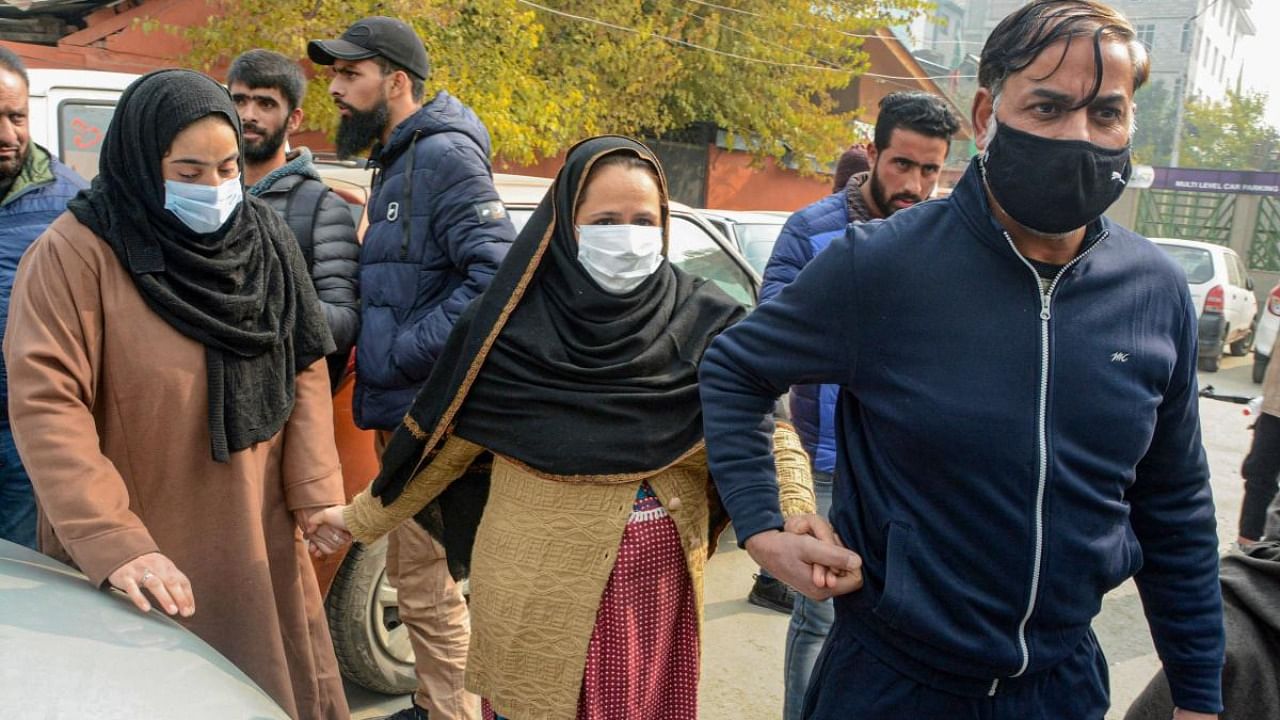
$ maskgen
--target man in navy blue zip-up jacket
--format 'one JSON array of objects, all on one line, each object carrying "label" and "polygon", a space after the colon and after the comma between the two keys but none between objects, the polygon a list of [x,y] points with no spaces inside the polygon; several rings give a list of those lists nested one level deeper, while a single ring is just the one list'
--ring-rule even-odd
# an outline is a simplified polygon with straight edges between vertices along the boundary
[{"label": "man in navy blue zip-up jacket", "polygon": [[[361,327],[356,346],[356,386],[352,405],[357,426],[375,430],[379,452],[405,415],[429,375],[457,318],[488,286],[516,234],[494,186],[489,160],[490,140],[486,128],[473,111],[443,90],[422,106],[429,63],[423,42],[407,23],[379,15],[357,21],[336,40],[311,41],[307,51],[314,62],[335,67],[330,91],[343,117],[336,138],[340,156],[354,154],[374,145],[369,162],[376,174],[366,212],[368,223],[360,253]],[[399,591],[399,617],[408,628],[419,685],[410,706],[392,716],[398,720],[477,720],[480,702],[462,686],[470,629],[465,600],[449,573],[444,548],[416,523],[404,523],[388,536],[387,574]]]},{"label": "man in navy blue zip-up jacket", "polygon": [[[0,342],[4,337],[9,301],[18,263],[27,248],[64,211],[69,200],[86,185],[82,178],[43,148],[31,141],[27,122],[29,85],[25,68],[18,56],[0,46]],[[0,357],[0,538],[36,549],[36,503],[29,477],[17,453],[10,428],[7,407],[7,375],[4,363]]]},{"label": "man in navy blue zip-up jacket", "polygon": [[[1147,78],[1147,59],[1126,19],[1091,0],[1036,0],[1001,21],[983,51],[973,122],[984,149],[950,196],[850,230],[813,260],[792,284],[714,342],[700,367],[710,468],[742,543],[761,564],[812,598],[836,594],[836,623],[809,687],[806,718],[1102,718],[1109,704],[1105,660],[1089,627],[1106,592],[1134,575],[1180,718],[1207,718],[1220,711],[1223,638],[1214,510],[1200,435],[1195,374],[1195,316],[1184,276],[1154,244],[1099,217],[1127,182],[1133,92]],[[776,396],[802,383],[838,383],[837,458],[832,521],[839,538],[857,555],[840,568],[815,565],[813,546],[826,536],[818,519],[781,521],[765,420]]]}]

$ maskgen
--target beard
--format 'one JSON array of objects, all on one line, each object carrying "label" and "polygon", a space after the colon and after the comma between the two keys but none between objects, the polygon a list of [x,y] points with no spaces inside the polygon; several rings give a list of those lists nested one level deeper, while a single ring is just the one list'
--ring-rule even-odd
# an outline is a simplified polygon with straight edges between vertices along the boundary
[{"label": "beard", "polygon": [[349,114],[340,120],[335,141],[337,155],[343,159],[350,158],[370,148],[386,128],[390,120],[388,100],[383,96],[370,110],[359,110],[347,104]]},{"label": "beard", "polygon": [[262,139],[255,142],[245,142],[243,148],[244,159],[248,162],[254,164],[266,162],[272,160],[284,142],[286,134],[286,127],[282,125],[276,132],[268,134],[260,125],[245,125],[244,130],[251,129],[263,135]]},{"label": "beard", "polygon": [[4,145],[1,149],[7,150],[17,147],[17,154],[11,159],[0,160],[0,198],[3,198],[18,176],[22,171],[30,152],[30,142],[23,146]]},{"label": "beard", "polygon": [[922,198],[910,192],[903,192],[897,193],[890,197],[887,196],[883,185],[878,177],[878,163],[872,169],[869,180],[872,199],[882,217],[889,218],[896,210],[892,203],[898,200],[908,200],[914,203],[922,202]]}]

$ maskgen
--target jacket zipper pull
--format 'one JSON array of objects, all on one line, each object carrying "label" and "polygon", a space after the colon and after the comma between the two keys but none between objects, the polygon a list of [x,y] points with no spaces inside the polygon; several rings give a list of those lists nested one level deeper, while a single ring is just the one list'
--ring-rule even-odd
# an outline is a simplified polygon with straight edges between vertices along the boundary
[{"label": "jacket zipper pull", "polygon": [[1042,295],[1042,308],[1040,314],[1040,319],[1043,321],[1047,321],[1051,319],[1050,304],[1051,297],[1048,291]]}]

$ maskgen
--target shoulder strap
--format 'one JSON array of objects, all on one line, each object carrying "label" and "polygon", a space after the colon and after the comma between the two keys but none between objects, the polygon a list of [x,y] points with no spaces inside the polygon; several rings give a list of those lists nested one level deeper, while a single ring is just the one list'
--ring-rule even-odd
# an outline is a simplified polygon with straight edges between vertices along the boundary
[{"label": "shoulder strap", "polygon": [[313,263],[313,232],[321,201],[329,189],[324,183],[308,177],[296,185],[290,194],[286,205],[285,220],[298,242],[302,251],[309,271]]}]

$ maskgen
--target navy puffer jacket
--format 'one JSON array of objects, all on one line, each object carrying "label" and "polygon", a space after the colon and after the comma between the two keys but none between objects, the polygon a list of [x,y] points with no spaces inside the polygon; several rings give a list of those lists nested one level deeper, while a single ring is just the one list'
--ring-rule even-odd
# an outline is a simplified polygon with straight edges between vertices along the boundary
[{"label": "navy puffer jacket", "polygon": [[367,210],[369,223],[360,254],[360,284],[362,295],[362,322],[357,348],[357,381],[353,407],[356,422],[361,428],[391,430],[399,424],[428,375],[457,317],[489,284],[516,233],[494,187],[489,160],[490,142],[487,130],[475,113],[449,94],[442,92],[395,128],[386,145],[370,159],[378,173]]},{"label": "navy puffer jacket", "polygon": [[[0,341],[3,340],[11,291],[18,263],[25,251],[66,208],[67,202],[86,186],[85,181],[71,169],[51,156],[49,152],[31,142],[27,163],[5,196],[0,197]],[[7,371],[0,355],[0,425],[7,425]]]}]

